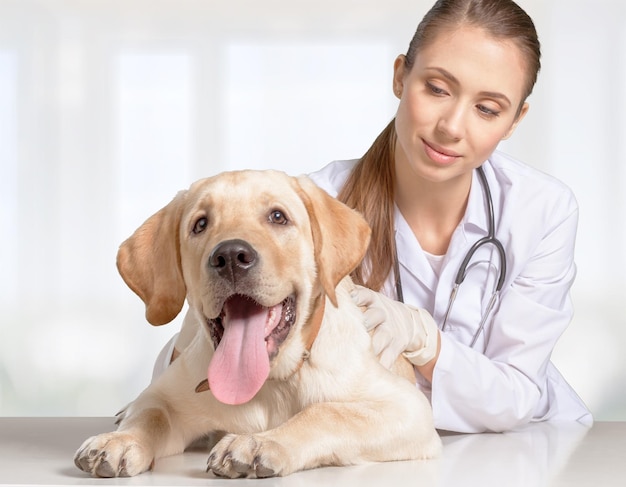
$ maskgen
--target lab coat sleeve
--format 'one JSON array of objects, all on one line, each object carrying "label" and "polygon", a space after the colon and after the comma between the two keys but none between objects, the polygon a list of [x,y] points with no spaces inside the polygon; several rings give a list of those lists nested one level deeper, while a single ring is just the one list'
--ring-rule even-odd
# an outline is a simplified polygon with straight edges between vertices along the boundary
[{"label": "lab coat sleeve", "polygon": [[533,420],[548,419],[551,414],[551,386],[549,378],[550,356],[557,341],[570,322],[573,313],[569,294],[576,272],[573,256],[578,216],[578,211],[574,203],[566,217],[544,228],[543,236],[531,245],[526,242],[527,249],[511,249],[530,256],[512,271],[511,282],[501,295],[500,304],[494,311],[491,326],[485,329],[484,350],[475,350],[457,341],[451,334],[441,332],[441,351],[434,371],[431,396],[436,426],[442,429],[463,432],[503,431],[511,429]]}]

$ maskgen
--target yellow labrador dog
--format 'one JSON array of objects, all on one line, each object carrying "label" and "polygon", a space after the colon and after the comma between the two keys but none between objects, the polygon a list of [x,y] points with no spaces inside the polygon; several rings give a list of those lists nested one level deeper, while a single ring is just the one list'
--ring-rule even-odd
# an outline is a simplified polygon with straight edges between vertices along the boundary
[{"label": "yellow labrador dog", "polygon": [[322,191],[307,177],[294,178],[276,171],[245,171],[225,173],[197,182],[145,222],[118,250],[118,268],[126,283],[145,302],[147,320],[155,326],[174,320],[187,299],[189,310],[183,328],[194,327],[193,339],[160,377],[122,412],[117,431],[88,438],[75,454],[75,464],[82,470],[99,477],[132,476],[150,469],[157,458],[182,452],[189,444],[214,432],[226,433],[209,453],[208,470],[218,476],[255,478],[287,475],[296,471],[331,465],[348,465],[369,462],[431,458],[439,453],[441,446],[427,398],[416,388],[411,367],[403,378],[380,366],[370,347],[370,338],[362,323],[362,313],[349,296],[353,285],[348,275],[363,258],[369,241],[369,227],[361,216]]}]

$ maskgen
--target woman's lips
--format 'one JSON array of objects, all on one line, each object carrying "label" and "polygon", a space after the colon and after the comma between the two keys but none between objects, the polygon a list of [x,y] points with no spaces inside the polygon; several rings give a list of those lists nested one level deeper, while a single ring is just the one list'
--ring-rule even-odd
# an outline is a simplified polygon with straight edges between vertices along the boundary
[{"label": "woman's lips", "polygon": [[436,163],[446,165],[455,162],[460,155],[454,152],[427,142],[424,140],[422,140],[424,147],[426,153],[428,157]]}]

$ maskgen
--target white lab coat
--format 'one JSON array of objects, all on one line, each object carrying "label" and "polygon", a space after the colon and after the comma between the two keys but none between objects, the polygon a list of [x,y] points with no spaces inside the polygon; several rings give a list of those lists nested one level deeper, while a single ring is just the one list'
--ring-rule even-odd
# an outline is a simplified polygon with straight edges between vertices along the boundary
[{"label": "white lab coat", "polygon": [[[493,199],[496,235],[505,248],[507,264],[506,280],[499,299],[474,347],[469,347],[491,295],[499,267],[498,255],[491,246],[481,247],[472,260],[471,268],[460,288],[445,330],[441,334],[441,350],[434,372],[432,386],[417,373],[417,384],[431,400],[437,428],[462,432],[505,431],[531,421],[552,420],[578,421],[590,425],[592,418],[587,408],[550,361],[552,351],[558,339],[570,322],[573,312],[569,292],[575,276],[574,247],[578,217],[577,203],[570,189],[557,180],[496,151],[483,166]],[[472,244],[488,233],[486,205],[482,186],[474,173],[466,214],[453,235],[438,277],[407,223],[397,209],[395,215],[396,241],[405,303],[428,309],[441,328],[455,277],[461,262]],[[315,182],[333,196],[337,195],[356,161],[337,161],[310,175]],[[391,276],[383,291],[390,296],[396,297]]]}]

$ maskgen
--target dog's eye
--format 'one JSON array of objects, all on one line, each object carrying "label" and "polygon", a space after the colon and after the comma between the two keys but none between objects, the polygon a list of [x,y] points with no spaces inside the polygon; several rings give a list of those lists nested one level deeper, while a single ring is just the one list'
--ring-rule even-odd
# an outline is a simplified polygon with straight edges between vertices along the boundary
[{"label": "dog's eye", "polygon": [[203,232],[207,227],[208,223],[208,221],[206,217],[202,217],[197,220],[196,221],[194,225],[192,230],[194,234],[199,234]]},{"label": "dog's eye", "polygon": [[284,225],[288,223],[288,220],[282,211],[278,210],[273,210],[270,214],[269,219],[270,223]]}]

